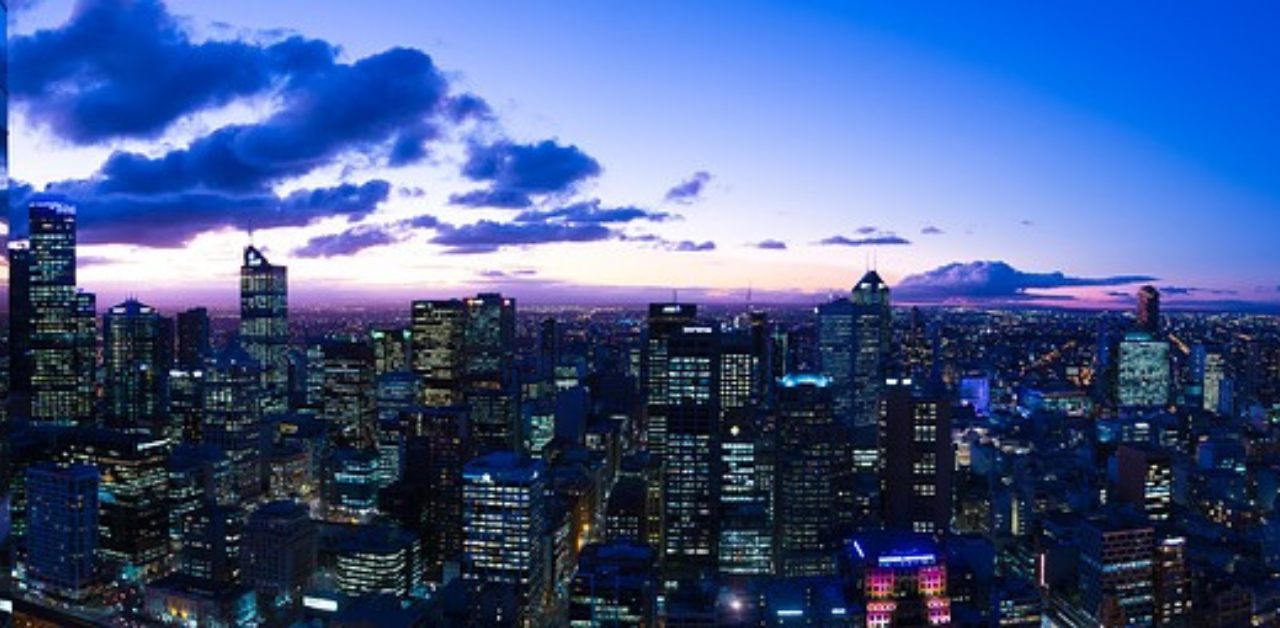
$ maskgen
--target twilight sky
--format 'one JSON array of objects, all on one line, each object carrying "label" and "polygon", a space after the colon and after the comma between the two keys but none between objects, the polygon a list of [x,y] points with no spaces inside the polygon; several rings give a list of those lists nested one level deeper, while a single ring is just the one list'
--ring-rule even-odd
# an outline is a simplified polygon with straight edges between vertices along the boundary
[{"label": "twilight sky", "polygon": [[232,303],[240,252],[250,238],[291,271],[291,289],[300,302],[391,302],[496,289],[530,302],[632,302],[665,298],[738,300],[750,285],[758,300],[809,302],[849,288],[872,259],[903,301],[1127,306],[1139,283],[1151,281],[1174,303],[1245,307],[1280,301],[1280,75],[1279,7],[1270,2],[1125,4],[759,2],[738,0],[642,1],[174,0],[44,0],[11,16],[11,173],[17,203],[44,188],[68,195],[81,207],[81,283],[108,305],[129,294],[159,305]]}]

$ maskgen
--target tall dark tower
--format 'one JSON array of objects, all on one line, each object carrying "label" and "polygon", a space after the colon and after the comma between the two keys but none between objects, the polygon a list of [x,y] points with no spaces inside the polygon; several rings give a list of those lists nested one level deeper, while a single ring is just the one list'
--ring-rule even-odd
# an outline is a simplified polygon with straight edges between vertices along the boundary
[{"label": "tall dark tower", "polygon": [[30,247],[29,284],[31,327],[31,418],[40,422],[71,425],[84,418],[88,409],[81,395],[77,377],[84,352],[78,350],[80,334],[78,298],[76,287],[76,208],[62,199],[49,197],[33,201],[29,208]]},{"label": "tall dark tower", "polygon": [[849,472],[847,440],[847,428],[835,417],[833,397],[829,378],[820,375],[792,374],[781,379],[778,394],[779,409],[777,478],[778,535],[779,573],[788,577],[831,575],[835,573],[837,551],[840,547],[838,494],[844,474]]},{"label": "tall dark tower", "polygon": [[165,363],[168,356],[163,339],[164,320],[155,309],[130,298],[125,302],[110,309],[104,316],[104,341],[103,350],[108,426],[127,431],[162,435],[165,425],[165,394],[170,365]]},{"label": "tall dark tower", "polygon": [[950,406],[944,401],[926,398],[914,391],[909,380],[890,380],[880,404],[879,446],[880,482],[884,524],[885,529],[933,534],[947,532],[952,517],[954,454],[951,442]]},{"label": "tall dark tower", "polygon": [[177,313],[177,346],[176,351],[177,365],[183,369],[197,368],[211,351],[211,331],[209,315],[206,308],[200,307]]},{"label": "tall dark tower", "polygon": [[288,287],[286,266],[272,265],[253,245],[244,249],[244,258],[241,270],[241,307],[240,342],[246,352],[258,362],[262,370],[262,410],[264,414],[281,413],[288,410]]},{"label": "tall dark tower", "polygon": [[1153,285],[1145,285],[1139,290],[1136,314],[1136,325],[1139,330],[1155,335],[1159,332],[1160,324],[1160,293]]},{"label": "tall dark tower", "polygon": [[520,417],[518,387],[514,379],[514,361],[516,300],[493,293],[486,293],[465,300],[466,313],[463,337],[463,400],[470,409],[470,426],[478,455],[500,450],[518,450],[522,439],[519,421]]},{"label": "tall dark tower", "polygon": [[891,313],[889,288],[875,271],[869,271],[853,288],[851,298],[853,306],[853,428],[865,430],[877,425],[877,404],[884,387],[890,348]]}]

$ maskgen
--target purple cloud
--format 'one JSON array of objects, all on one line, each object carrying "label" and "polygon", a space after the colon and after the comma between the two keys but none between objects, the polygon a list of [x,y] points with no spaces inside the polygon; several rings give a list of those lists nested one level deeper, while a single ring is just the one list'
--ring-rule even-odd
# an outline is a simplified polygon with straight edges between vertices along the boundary
[{"label": "purple cloud", "polygon": [[656,212],[636,207],[602,207],[599,200],[594,199],[547,210],[531,210],[520,213],[512,220],[525,223],[556,221],[571,223],[625,223],[641,220],[659,222],[672,218],[670,213]]},{"label": "purple cloud", "polygon": [[396,234],[384,227],[371,225],[359,225],[336,234],[323,235],[312,238],[305,244],[293,252],[296,256],[306,258],[325,258],[350,256],[369,248],[390,244],[399,240]]},{"label": "purple cloud", "polygon": [[760,249],[769,250],[785,250],[788,248],[786,243],[780,240],[766,239],[756,244],[755,247]]},{"label": "purple cloud", "polygon": [[666,201],[684,204],[691,204],[700,198],[706,186],[712,179],[711,174],[705,171],[700,171],[693,174],[691,178],[678,184],[670,189],[665,196]]},{"label": "purple cloud", "polygon": [[573,145],[563,146],[551,139],[533,144],[518,144],[505,140],[489,144],[473,143],[468,147],[468,158],[462,169],[463,176],[472,181],[489,183],[490,187],[452,196],[450,200],[452,204],[476,207],[521,208],[532,206],[534,195],[558,195],[572,192],[582,182],[598,175],[602,169],[597,161]]},{"label": "purple cloud", "polygon": [[946,232],[935,226],[927,226],[922,228],[920,233],[923,235],[940,235]]},{"label": "purple cloud", "polygon": [[472,224],[457,226],[441,224],[431,242],[448,247],[447,253],[462,254],[487,253],[496,251],[504,247],[517,246],[524,247],[544,244],[574,242],[593,242],[615,238],[615,232],[609,228],[599,224],[519,223],[504,223],[487,220],[482,220]]},{"label": "purple cloud", "polygon": [[707,241],[699,242],[687,240],[675,242],[669,243],[668,249],[677,252],[707,252],[716,250],[716,244],[712,241]]},{"label": "purple cloud", "polygon": [[890,233],[881,235],[862,238],[851,238],[837,235],[826,238],[817,242],[817,244],[825,246],[847,246],[851,247],[876,246],[910,245],[911,241]]},{"label": "purple cloud", "polygon": [[1070,299],[1066,296],[1033,294],[1027,291],[1075,287],[1107,287],[1154,281],[1154,277],[1142,275],[1121,275],[1091,278],[1070,276],[1061,272],[1039,273],[1022,272],[1001,261],[977,261],[966,263],[952,263],[923,273],[907,276],[894,289],[896,296],[908,302],[984,301],[1011,301],[1037,299]]}]

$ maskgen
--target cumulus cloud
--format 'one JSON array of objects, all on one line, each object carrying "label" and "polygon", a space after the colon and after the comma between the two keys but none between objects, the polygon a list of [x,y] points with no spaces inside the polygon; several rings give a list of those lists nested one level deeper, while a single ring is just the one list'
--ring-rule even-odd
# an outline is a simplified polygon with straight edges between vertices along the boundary
[{"label": "cumulus cloud", "polygon": [[488,220],[482,220],[475,223],[458,226],[441,224],[430,242],[447,247],[446,253],[461,254],[491,253],[505,247],[519,246],[524,247],[545,244],[572,242],[592,242],[610,239],[616,235],[612,229],[598,223],[580,224],[538,223],[507,223]]},{"label": "cumulus cloud", "polygon": [[785,250],[788,248],[786,243],[779,240],[767,239],[755,244],[755,247],[759,249],[770,250]]},{"label": "cumulus cloud", "polygon": [[1011,301],[1037,299],[1070,298],[1061,296],[1037,294],[1028,291],[1075,287],[1107,287],[1154,281],[1154,277],[1142,275],[1120,275],[1101,277],[1081,277],[1067,275],[1061,272],[1035,273],[1021,271],[1002,261],[977,261],[966,263],[952,263],[923,273],[907,276],[894,288],[896,296],[907,301]]},{"label": "cumulus cloud", "polygon": [[943,230],[935,226],[930,225],[922,228],[920,233],[923,235],[940,235],[944,233]]},{"label": "cumulus cloud", "polygon": [[514,217],[513,221],[522,223],[556,221],[575,223],[624,223],[642,220],[646,221],[659,222],[672,218],[671,213],[657,212],[633,206],[617,207],[602,207],[599,200],[594,199],[547,210],[531,210],[522,212]]},{"label": "cumulus cloud", "polygon": [[574,145],[565,146],[551,139],[531,144],[520,144],[505,140],[492,143],[471,143],[468,148],[468,157],[462,169],[463,176],[472,181],[489,183],[489,187],[453,196],[450,200],[454,204],[474,207],[525,208],[531,206],[535,195],[560,195],[574,192],[580,183],[601,173],[600,163]]},{"label": "cumulus cloud", "polygon": [[707,252],[716,250],[716,244],[712,241],[705,241],[701,242],[685,240],[668,243],[668,249],[677,252]]},{"label": "cumulus cloud", "polygon": [[686,204],[693,203],[701,197],[705,188],[712,178],[711,174],[705,171],[697,171],[688,179],[671,188],[665,195],[666,201]]}]

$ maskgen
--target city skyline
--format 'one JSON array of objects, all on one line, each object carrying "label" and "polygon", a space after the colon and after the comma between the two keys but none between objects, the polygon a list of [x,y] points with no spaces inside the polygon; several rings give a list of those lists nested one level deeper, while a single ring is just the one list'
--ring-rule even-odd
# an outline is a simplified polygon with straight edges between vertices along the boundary
[{"label": "city skyline", "polygon": [[[847,288],[870,266],[895,288],[895,302],[1131,308],[1133,293],[1145,282],[1160,287],[1167,309],[1274,309],[1280,297],[1266,236],[1279,226],[1280,184],[1264,167],[1274,159],[1279,88],[1262,67],[1274,47],[1252,6],[1217,12],[1209,25],[1188,7],[1165,7],[1158,16],[1109,7],[1106,16],[1017,8],[996,13],[814,5],[612,5],[466,6],[386,1],[396,24],[341,4],[222,2],[46,2],[16,8],[11,24],[13,205],[24,210],[31,186],[65,194],[81,208],[81,277],[105,308],[132,295],[158,307],[234,304],[236,259],[249,241],[292,268],[295,303],[394,303],[475,291],[499,291],[529,303],[639,303],[667,299],[675,287],[687,301],[756,301],[813,304]],[[98,54],[106,40],[118,45],[112,58]]]}]

